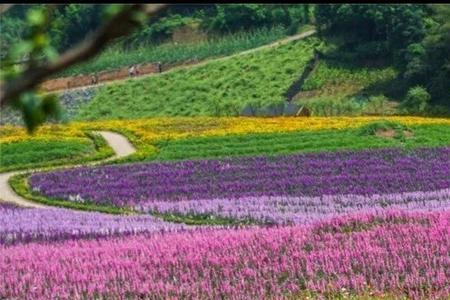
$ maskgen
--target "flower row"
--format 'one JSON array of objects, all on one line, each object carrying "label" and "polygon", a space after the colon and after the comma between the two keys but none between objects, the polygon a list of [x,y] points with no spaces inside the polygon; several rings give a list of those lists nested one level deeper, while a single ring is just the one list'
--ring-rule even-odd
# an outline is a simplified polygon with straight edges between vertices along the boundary
[{"label": "flower row", "polygon": [[332,218],[336,216],[349,214],[357,212],[374,212],[389,209],[400,209],[408,211],[439,211],[450,209],[450,188],[438,191],[424,192],[414,192],[379,195],[333,195],[313,197],[291,197],[275,196],[245,197],[237,199],[223,199],[189,200],[173,202],[162,201],[145,203],[135,207],[137,211],[167,213],[181,215],[212,215],[238,221],[251,221],[262,224],[307,224]]},{"label": "flower row", "polygon": [[185,229],[185,226],[178,224],[168,223],[150,216],[117,216],[99,213],[87,212],[80,212],[64,209],[29,209],[21,208],[6,204],[0,204],[0,244],[9,244],[22,243],[36,241],[51,241],[67,239],[90,238],[95,238],[105,236],[135,234],[145,232],[155,232],[179,230]]},{"label": "flower row", "polygon": [[350,194],[363,195],[427,191],[446,189],[450,187],[450,148],[419,149],[412,151],[406,151],[399,149],[385,149],[369,151],[288,155],[273,157],[251,157],[216,160],[184,161],[173,163],[153,163],[83,168],[35,174],[28,180],[33,190],[47,196],[72,201],[91,201],[95,203],[119,206],[133,206],[160,201],[176,201],[202,199],[227,198],[233,199],[245,197],[264,196],[301,196],[343,195]]},{"label": "flower row", "polygon": [[[115,130],[122,129],[134,134],[143,142],[153,142],[169,138],[173,139],[191,136],[217,136],[233,134],[261,133],[280,132],[303,130],[315,130],[355,128],[376,121],[385,120],[399,122],[405,125],[439,124],[450,125],[450,120],[442,118],[407,117],[387,117],[327,117],[293,118],[282,117],[272,118],[220,117],[222,118],[203,117],[187,118],[153,118],[137,120],[124,120],[85,122],[75,122],[68,125],[46,125],[39,128],[32,138],[46,138],[85,137],[84,130]],[[1,126],[0,143],[24,140],[30,138],[22,127],[9,126]]]},{"label": "flower row", "polygon": [[272,228],[255,228],[236,230],[214,230],[208,229],[177,233],[144,235],[90,240],[65,241],[48,244],[31,243],[26,245],[0,246],[0,298],[41,299],[145,298],[156,299],[254,299],[300,297],[306,291],[331,296],[338,295],[344,288],[353,294],[371,292],[376,294],[389,293],[396,297],[402,294],[413,299],[437,298],[444,299],[450,296],[450,263],[448,259],[450,248],[450,212],[420,213],[409,213],[389,211],[384,213],[347,216],[314,225]]}]

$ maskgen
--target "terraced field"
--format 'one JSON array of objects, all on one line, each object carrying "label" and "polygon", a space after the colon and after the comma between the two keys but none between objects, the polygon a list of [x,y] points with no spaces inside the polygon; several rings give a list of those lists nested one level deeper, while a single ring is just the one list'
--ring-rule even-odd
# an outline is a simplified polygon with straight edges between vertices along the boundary
[{"label": "terraced field", "polygon": [[0,283],[0,298],[116,298],[124,295],[129,298],[231,298],[240,299],[325,297],[443,299],[450,296],[448,252],[450,248],[450,119],[411,117],[269,118],[218,118],[196,117],[84,122],[67,125],[46,125],[29,137],[21,127],[1,126],[2,170],[44,167],[102,159],[112,154],[112,148],[93,131],[110,130],[122,133],[134,144],[137,152],[110,165],[90,166],[19,174],[10,181],[15,191],[29,201],[61,207],[22,208],[12,204],[0,203],[0,271],[4,278]]}]

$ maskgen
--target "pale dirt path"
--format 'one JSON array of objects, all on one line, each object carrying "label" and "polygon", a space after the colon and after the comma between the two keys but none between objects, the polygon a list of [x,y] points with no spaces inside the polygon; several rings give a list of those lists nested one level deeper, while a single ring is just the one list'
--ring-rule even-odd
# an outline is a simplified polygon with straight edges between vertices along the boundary
[{"label": "pale dirt path", "polygon": [[198,63],[186,65],[181,65],[161,73],[155,73],[145,74],[134,77],[130,77],[114,80],[108,81],[101,83],[93,85],[89,85],[68,89],[51,91],[50,93],[70,91],[81,90],[87,88],[98,87],[116,83],[127,80],[132,80],[155,76],[172,72],[178,70],[182,69],[193,68],[207,64],[213,62],[226,60],[232,58],[239,56],[248,54],[262,50],[275,47],[286,44],[290,42],[303,39],[312,35],[316,33],[315,29],[310,30],[272,43],[255,48],[240,52],[230,55],[221,57],[211,58],[200,61]]},{"label": "pale dirt path", "polygon": [[[8,182],[10,178],[16,175],[31,172],[29,171],[35,172],[49,170],[49,168],[40,168],[42,169],[37,169],[4,173],[0,173],[0,202],[8,202],[16,204],[20,206],[38,208],[43,208],[50,207],[45,205],[34,202],[21,197],[14,192]],[[127,156],[136,152],[135,147],[122,135],[114,132],[106,131],[94,131],[102,136],[113,150],[115,154],[107,159],[78,165],[66,166],[70,168],[82,166],[92,166],[104,162]]]}]

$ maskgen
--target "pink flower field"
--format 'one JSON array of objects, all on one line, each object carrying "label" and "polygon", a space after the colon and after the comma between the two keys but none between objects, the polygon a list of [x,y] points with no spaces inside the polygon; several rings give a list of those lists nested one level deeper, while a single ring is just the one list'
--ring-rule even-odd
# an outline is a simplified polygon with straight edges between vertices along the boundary
[{"label": "pink flower field", "polygon": [[39,243],[0,247],[0,297],[18,299],[230,299],[255,299],[301,297],[305,290],[313,294],[336,296],[344,290],[349,290],[353,293],[369,293],[373,296],[387,294],[395,296],[403,295],[413,299],[446,299],[450,294],[449,282],[450,274],[450,212],[408,213],[400,211],[388,211],[381,214],[357,214],[338,218],[308,226],[239,229],[231,230],[210,228],[181,233],[148,234],[92,240],[76,240],[48,243]]}]

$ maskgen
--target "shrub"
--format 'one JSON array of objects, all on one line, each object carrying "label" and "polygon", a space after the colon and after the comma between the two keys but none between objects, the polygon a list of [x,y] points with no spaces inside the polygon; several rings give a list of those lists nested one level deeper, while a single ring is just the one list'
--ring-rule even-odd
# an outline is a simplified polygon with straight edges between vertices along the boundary
[{"label": "shrub", "polygon": [[376,96],[371,96],[368,101],[364,110],[364,112],[368,114],[385,115],[386,113],[386,107],[388,100],[384,95],[378,95]]},{"label": "shrub", "polygon": [[417,86],[410,89],[409,90],[404,100],[401,105],[401,107],[406,113],[419,114],[423,113],[426,109],[429,101],[431,98],[430,94],[428,93],[426,89],[420,86]]}]

